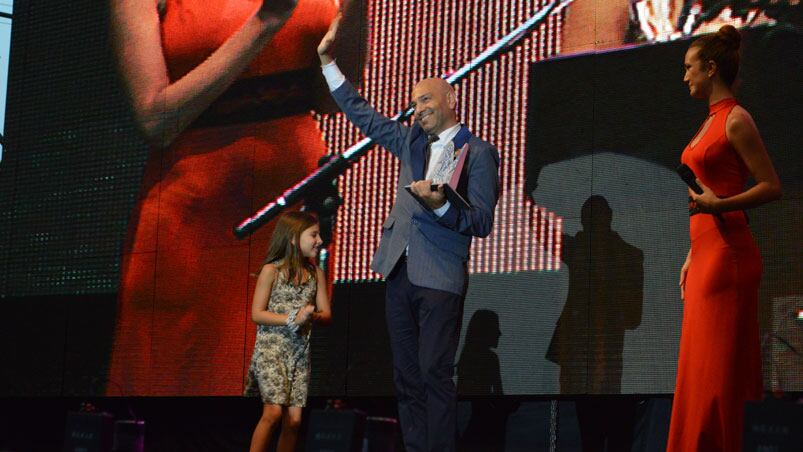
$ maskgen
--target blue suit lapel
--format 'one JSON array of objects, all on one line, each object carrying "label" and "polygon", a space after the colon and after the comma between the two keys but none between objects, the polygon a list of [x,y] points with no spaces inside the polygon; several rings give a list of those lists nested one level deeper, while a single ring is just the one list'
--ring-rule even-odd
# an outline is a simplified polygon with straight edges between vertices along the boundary
[{"label": "blue suit lapel", "polygon": [[456,151],[461,148],[468,142],[472,135],[471,133],[465,125],[461,125],[460,129],[456,135],[453,140]]},{"label": "blue suit lapel", "polygon": [[424,179],[424,175],[426,159],[427,138],[425,133],[421,133],[411,144],[411,162],[412,172],[414,180],[420,180]]}]

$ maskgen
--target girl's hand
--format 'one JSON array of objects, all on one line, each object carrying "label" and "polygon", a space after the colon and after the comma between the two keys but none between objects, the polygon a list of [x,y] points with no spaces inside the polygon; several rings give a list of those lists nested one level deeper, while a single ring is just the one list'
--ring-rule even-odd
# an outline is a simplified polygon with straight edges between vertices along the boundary
[{"label": "girl's hand", "polygon": [[697,184],[702,188],[703,192],[702,194],[697,194],[690,190],[690,196],[696,210],[703,213],[719,213],[720,200],[712,190],[701,182],[699,179],[696,179]]},{"label": "girl's hand", "polygon": [[311,316],[315,309],[315,305],[307,305],[299,310],[295,318],[295,323],[298,325],[302,325],[306,323],[311,320]]},{"label": "girl's hand", "polygon": [[682,267],[680,273],[679,285],[680,289],[681,296],[681,300],[685,300],[685,286],[687,275],[688,270],[690,265],[690,260],[691,259],[687,258]]}]

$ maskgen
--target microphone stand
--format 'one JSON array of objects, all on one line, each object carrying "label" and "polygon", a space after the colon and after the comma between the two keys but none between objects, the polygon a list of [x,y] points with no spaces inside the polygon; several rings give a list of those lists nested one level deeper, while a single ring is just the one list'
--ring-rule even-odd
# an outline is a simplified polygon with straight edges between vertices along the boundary
[{"label": "microphone stand", "polygon": [[[322,158],[323,163],[319,168],[285,191],[277,198],[234,226],[234,233],[237,238],[244,238],[279,215],[285,208],[314,195],[315,189],[329,184],[366,154],[375,143],[369,138],[365,138],[341,153]],[[574,1],[572,0],[562,0],[544,7],[522,24],[460,68],[444,77],[449,84],[454,85],[485,64],[502,54],[510,50],[521,41],[534,29],[542,24],[551,13],[560,11]],[[410,105],[390,119],[402,122],[412,116],[415,109]]]}]

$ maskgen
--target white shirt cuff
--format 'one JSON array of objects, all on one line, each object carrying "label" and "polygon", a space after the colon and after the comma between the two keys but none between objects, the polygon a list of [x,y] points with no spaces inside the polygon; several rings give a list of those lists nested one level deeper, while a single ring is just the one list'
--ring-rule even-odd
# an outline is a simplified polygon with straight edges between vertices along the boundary
[{"label": "white shirt cuff", "polygon": [[322,66],[321,67],[323,75],[324,76],[329,87],[330,92],[334,91],[343,84],[346,80],[346,78],[337,65],[336,61],[332,61],[332,62]]},{"label": "white shirt cuff", "polygon": [[445,204],[439,208],[438,208],[434,210],[433,211],[437,217],[442,217],[448,210],[450,206],[450,202],[447,200]]}]

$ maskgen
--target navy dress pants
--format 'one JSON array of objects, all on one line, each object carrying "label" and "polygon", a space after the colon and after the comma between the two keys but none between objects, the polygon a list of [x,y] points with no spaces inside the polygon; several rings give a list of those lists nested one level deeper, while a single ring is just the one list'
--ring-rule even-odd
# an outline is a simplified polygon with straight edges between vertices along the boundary
[{"label": "navy dress pants", "polygon": [[456,420],[456,389],[453,381],[455,356],[458,343],[463,307],[464,296],[444,291],[417,286],[409,283],[406,260],[403,256],[387,279],[386,290],[386,317],[393,357],[394,379],[402,435],[407,452],[454,452],[457,433]]}]

